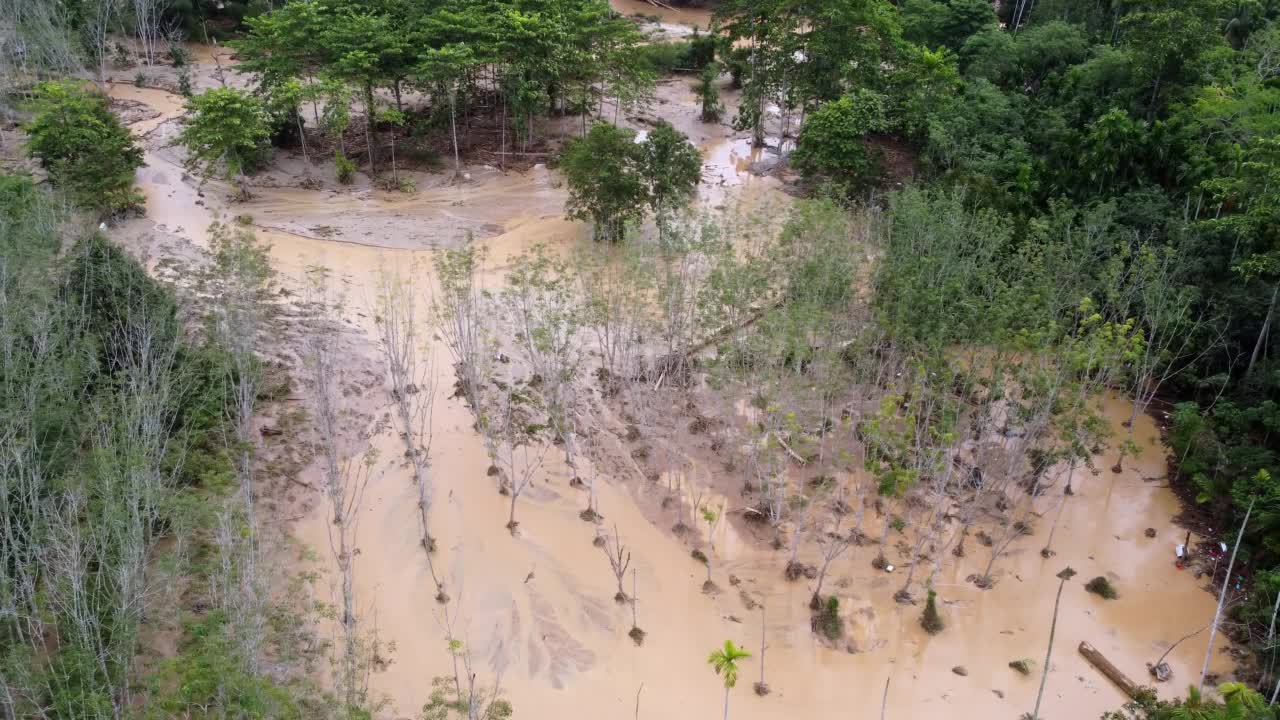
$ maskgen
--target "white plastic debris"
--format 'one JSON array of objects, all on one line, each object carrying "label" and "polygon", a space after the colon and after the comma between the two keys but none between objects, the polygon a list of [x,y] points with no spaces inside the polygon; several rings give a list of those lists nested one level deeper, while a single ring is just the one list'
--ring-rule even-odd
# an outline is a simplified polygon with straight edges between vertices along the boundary
[{"label": "white plastic debris", "polygon": [[886,573],[891,573],[895,570],[894,569],[895,566],[891,564],[887,564],[884,569]]},{"label": "white plastic debris", "polygon": [[1186,544],[1177,544],[1175,547],[1175,554],[1178,559],[1182,559],[1186,557]]}]

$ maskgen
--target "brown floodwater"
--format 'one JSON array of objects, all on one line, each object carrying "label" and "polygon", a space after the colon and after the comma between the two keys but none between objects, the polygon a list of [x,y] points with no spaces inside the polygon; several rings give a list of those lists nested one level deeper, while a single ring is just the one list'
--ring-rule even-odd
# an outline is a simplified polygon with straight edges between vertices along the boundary
[{"label": "brown floodwater", "polygon": [[[709,9],[689,8],[677,8],[666,4],[656,5],[645,0],[609,0],[610,6],[616,11],[627,17],[642,16],[648,18],[659,17],[658,28],[668,37],[681,37],[691,34],[695,29],[706,33],[712,22],[712,14]],[[642,24],[642,30],[653,29],[653,23]]]},{"label": "brown floodwater", "polygon": [[[1057,557],[1039,556],[1059,497],[1054,491],[1038,499],[1035,535],[1019,540],[998,566],[999,583],[986,592],[963,580],[986,565],[986,549],[971,541],[965,559],[946,558],[937,586],[947,630],[931,638],[919,626],[920,607],[893,602],[902,578],[871,568],[872,548],[856,548],[836,563],[827,587],[839,595],[850,638],[838,649],[818,642],[810,629],[807,583],[782,580],[783,553],[757,546],[721,522],[712,557],[720,595],[702,594],[705,572],[684,543],[641,513],[633,484],[604,474],[598,492],[605,529],[618,528],[638,574],[638,620],[648,637],[639,649],[628,636],[631,610],[613,603],[614,583],[605,554],[592,545],[593,527],[577,518],[586,501],[554,451],[519,506],[520,534],[513,538],[504,528],[508,503],[484,472],[489,463],[468,410],[445,390],[453,385],[444,348],[432,348],[441,374],[433,418],[432,473],[436,486],[431,529],[439,541],[438,560],[458,609],[457,632],[474,654],[482,682],[500,681],[520,718],[632,717],[639,692],[640,718],[708,718],[721,711],[723,691],[705,656],[728,638],[754,652],[731,699],[733,718],[878,718],[880,693],[890,677],[889,718],[1012,717],[1032,709],[1060,569],[1068,564],[1081,574],[1064,591],[1043,715],[1091,718],[1124,702],[1121,693],[1078,655],[1076,645],[1087,640],[1138,681],[1167,643],[1204,625],[1213,614],[1214,597],[1173,563],[1173,548],[1183,533],[1171,523],[1178,503],[1169,490],[1141,479],[1165,474],[1163,453],[1152,418],[1140,417],[1134,432],[1143,453],[1113,475],[1114,450],[1095,461],[1099,474],[1078,472],[1055,539]],[[484,282],[496,288],[511,258],[537,242],[564,248],[588,241],[584,225],[564,220],[552,207],[564,196],[546,171],[490,175],[476,168],[470,186],[424,187],[420,197],[288,189],[264,190],[248,205],[224,205],[225,188],[211,182],[201,193],[166,146],[182,103],[167,93],[115,84],[111,93],[146,103],[162,113],[147,125],[147,166],[138,173],[150,221],[187,244],[201,245],[207,224],[219,214],[252,213],[285,285],[301,286],[308,267],[330,267],[349,300],[345,315],[365,339],[351,348],[365,362],[375,357],[370,303],[384,271],[417,272],[420,285],[430,284],[431,248],[472,227],[487,228],[475,237],[492,250]],[[439,606],[416,538],[416,496],[398,437],[386,429],[369,438],[378,456],[361,512],[356,581],[358,604],[383,641],[395,641],[388,666],[372,675],[372,689],[392,703],[386,717],[414,716],[429,695],[431,678],[452,671]],[[1196,678],[1208,633],[1183,643],[1168,659],[1176,677],[1160,691],[1171,695]],[[327,558],[327,514],[317,496],[313,510],[294,525],[299,540]],[[738,590],[746,590],[767,606],[765,668],[772,694],[761,699],[750,691],[760,669],[761,612],[746,610]],[[375,419],[387,411],[388,393],[383,388],[347,398],[360,414]],[[1107,602],[1084,592],[1082,583],[1097,574],[1110,576],[1121,597]],[[1104,407],[1117,432],[1129,413],[1126,402],[1109,398]],[[1024,678],[1007,665],[1026,656],[1037,660],[1036,674]],[[357,214],[363,223],[397,219],[368,235],[342,217]],[[725,161],[736,175],[744,157],[731,151]],[[1213,669],[1229,671],[1229,657],[1215,652]],[[755,192],[779,194],[774,184],[748,183]],[[323,559],[313,564],[332,580],[332,566]],[[337,237],[315,227],[340,227]]]}]

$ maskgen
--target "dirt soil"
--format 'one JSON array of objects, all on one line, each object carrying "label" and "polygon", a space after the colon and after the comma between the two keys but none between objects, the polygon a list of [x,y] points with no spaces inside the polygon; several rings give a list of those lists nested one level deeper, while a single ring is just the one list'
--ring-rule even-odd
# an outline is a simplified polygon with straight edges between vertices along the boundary
[{"label": "dirt soil", "polygon": [[[729,638],[755,652],[732,699],[734,718],[877,718],[881,690],[890,676],[889,715],[896,718],[1015,716],[1031,709],[1040,670],[1024,678],[1007,665],[1025,656],[1042,660],[1059,569],[1070,564],[1084,578],[1106,575],[1120,591],[1119,600],[1101,601],[1074,582],[1065,593],[1045,700],[1047,716],[1095,717],[1125,701],[1120,691],[1085,662],[1075,647],[1086,640],[1139,682],[1168,642],[1202,626],[1213,615],[1214,597],[1174,564],[1176,497],[1167,489],[1141,480],[1165,473],[1164,451],[1151,417],[1140,417],[1135,433],[1143,452],[1120,474],[1109,473],[1114,457],[1096,458],[1099,474],[1079,474],[1055,540],[1056,558],[1040,557],[1048,522],[1014,545],[994,589],[981,591],[963,579],[985,566],[986,554],[975,542],[966,558],[947,557],[936,589],[947,630],[930,637],[919,626],[920,607],[893,601],[899,578],[871,567],[872,547],[856,548],[839,560],[828,586],[840,597],[847,639],[833,648],[810,630],[809,584],[783,581],[784,555],[753,536],[739,520],[719,524],[713,555],[717,595],[702,592],[706,570],[690,557],[690,543],[704,544],[709,538],[674,536],[671,511],[660,506],[665,481],[654,486],[620,460],[633,449],[620,422],[601,433],[599,510],[633,550],[643,648],[629,639],[630,609],[616,604],[608,561],[593,543],[594,527],[578,518],[586,499],[554,450],[520,505],[520,534],[505,531],[507,499],[497,494],[470,411],[455,397],[447,350],[436,340],[432,349],[440,374],[433,418],[432,472],[436,485],[432,524],[465,644],[475,652],[484,683],[499,679],[519,718],[633,717],[639,692],[640,718],[696,718],[720,713],[724,689],[705,661],[709,652]],[[284,292],[302,294],[310,268],[328,267],[333,285],[345,298],[342,370],[349,448],[378,450],[360,521],[356,581],[359,607],[394,650],[372,678],[372,690],[389,701],[384,717],[415,717],[430,692],[431,678],[451,671],[439,606],[417,543],[416,497],[400,440],[386,420],[391,404],[375,345],[373,296],[386,269],[413,272],[422,286],[430,285],[432,249],[474,241],[490,249],[483,284],[495,289],[512,257],[538,242],[567,250],[590,239],[586,227],[562,218],[563,190],[555,173],[542,167],[507,175],[488,167],[469,167],[470,181],[451,184],[448,175],[417,174],[417,193],[383,193],[368,186],[342,187],[325,175],[331,171],[285,156],[272,170],[279,187],[255,187],[250,202],[231,203],[229,188],[213,181],[202,186],[182,170],[180,151],[172,145],[183,109],[182,99],[162,89],[133,87],[121,73],[110,94],[133,108],[133,129],[145,142],[147,164],[137,175],[147,201],[147,215],[112,228],[113,235],[160,273],[199,253],[211,220],[246,215],[267,243]],[[701,145],[706,163],[702,203],[789,202],[776,180],[747,172],[759,155],[724,125],[700,126],[686,80],[664,81],[651,116],[669,119]],[[319,491],[319,468],[307,465],[275,510],[298,544],[326,558],[328,519]],[[1205,650],[1206,634],[1182,644],[1168,659],[1175,679],[1160,689],[1170,696],[1196,678]],[[290,548],[282,558],[326,573],[319,592],[324,596],[336,578],[330,563]],[[751,694],[760,669],[760,608],[767,608],[766,698]],[[209,50],[199,51],[193,76],[197,90],[215,83]],[[1105,406],[1117,432],[1129,413],[1126,403],[1112,398]],[[716,487],[732,488],[734,477],[709,464],[703,470],[722,476]],[[653,9],[648,3],[614,1],[626,13]],[[1227,674],[1232,660],[1216,652],[1211,667]],[[295,383],[292,402],[306,402],[306,384]],[[303,176],[320,178],[316,189],[296,188]],[[1047,515],[1056,497],[1044,496],[1036,509]],[[428,317],[425,296],[416,317]]]}]

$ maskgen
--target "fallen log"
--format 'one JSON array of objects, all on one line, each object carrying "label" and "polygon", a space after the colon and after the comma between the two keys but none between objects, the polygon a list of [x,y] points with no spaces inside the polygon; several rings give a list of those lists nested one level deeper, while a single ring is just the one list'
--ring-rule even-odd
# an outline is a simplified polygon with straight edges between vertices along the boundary
[{"label": "fallen log", "polygon": [[1105,676],[1113,682],[1130,698],[1135,698],[1139,686],[1130,679],[1126,675],[1095,648],[1087,642],[1082,641],[1078,649],[1081,655]]}]

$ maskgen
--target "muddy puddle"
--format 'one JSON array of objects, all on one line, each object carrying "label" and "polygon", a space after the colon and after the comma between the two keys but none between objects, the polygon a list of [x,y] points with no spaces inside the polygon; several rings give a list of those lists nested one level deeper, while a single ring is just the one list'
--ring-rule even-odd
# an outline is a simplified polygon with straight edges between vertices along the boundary
[{"label": "muddy puddle", "polygon": [[[1134,434],[1144,453],[1113,475],[1114,452],[1094,461],[1100,473],[1078,472],[1053,543],[1059,555],[1047,560],[1039,554],[1061,495],[1039,497],[1034,535],[1018,541],[998,566],[1001,578],[993,590],[980,591],[964,579],[986,566],[986,549],[972,542],[966,558],[946,557],[936,585],[947,630],[931,638],[919,626],[920,607],[893,602],[902,577],[871,568],[872,547],[855,548],[835,565],[826,587],[840,596],[848,638],[839,648],[819,643],[810,629],[809,584],[782,580],[785,552],[769,550],[722,523],[711,556],[717,595],[701,592],[707,570],[689,556],[690,547],[643,513],[643,485],[604,471],[598,490],[603,531],[617,531],[633,553],[639,625],[648,633],[642,648],[630,640],[631,608],[614,603],[615,584],[605,554],[591,543],[597,529],[577,516],[587,503],[554,449],[518,508],[521,532],[514,538],[504,528],[508,506],[485,471],[489,463],[467,407],[450,396],[453,383],[446,350],[437,343],[431,350],[439,372],[432,423],[433,533],[439,540],[437,559],[459,612],[454,631],[473,652],[483,684],[499,681],[519,718],[633,717],[652,718],[710,717],[722,712],[723,688],[706,663],[706,654],[729,638],[753,652],[731,701],[733,718],[875,718],[886,678],[890,718],[1017,717],[1034,701],[1059,571],[1068,564],[1080,573],[1064,593],[1045,703],[1045,716],[1091,718],[1124,702],[1121,693],[1082,659],[1075,646],[1086,640],[1139,682],[1167,642],[1203,626],[1213,614],[1214,597],[1173,564],[1175,498],[1169,490],[1141,478],[1164,476],[1164,458],[1152,418],[1140,417]],[[250,203],[225,205],[226,188],[213,183],[199,189],[167,146],[181,103],[169,94],[116,83],[112,95],[148,104],[160,114],[133,127],[146,136],[147,164],[137,177],[147,199],[147,217],[120,230],[136,235],[153,228],[169,239],[169,253],[201,245],[211,219],[250,214],[286,286],[301,287],[309,267],[327,266],[347,304],[343,314],[356,336],[343,371],[354,375],[377,367],[373,301],[384,272],[412,273],[423,290],[431,285],[431,250],[469,236],[491,249],[484,282],[495,289],[512,258],[538,242],[565,249],[589,241],[585,226],[561,218],[562,193],[552,172],[502,173],[474,167],[470,184],[450,185],[444,177],[424,178],[415,194],[390,196],[376,191],[257,188]],[[356,591],[367,625],[395,645],[386,667],[372,674],[372,690],[390,701],[385,717],[415,717],[430,692],[432,677],[452,673],[443,620],[417,538],[416,495],[398,436],[376,423],[390,411],[387,388],[376,386],[346,398],[377,454],[359,525]],[[752,180],[753,151],[725,132],[700,140],[708,161],[731,183],[770,202],[786,203],[774,180]],[[1207,638],[1197,636],[1168,656],[1175,675],[1161,692],[1176,693],[1197,675]],[[327,558],[327,514],[319,496],[293,530],[303,544]],[[751,693],[761,667],[761,609],[748,609],[743,595],[764,606],[765,679],[774,692],[763,699]],[[1095,575],[1108,575],[1121,597],[1108,603],[1084,592],[1083,583]],[[334,576],[328,561],[299,561],[295,570],[320,569],[322,595]],[[1118,432],[1129,411],[1123,402],[1109,399],[1106,412]],[[1026,678],[1008,667],[1010,660],[1035,658],[1037,672]],[[1230,658],[1215,652],[1212,668],[1227,672]],[[427,317],[425,291],[416,316]]]},{"label": "muddy puddle", "polygon": [[564,195],[556,178],[542,165],[524,173],[503,173],[492,167],[473,168],[466,179],[455,183],[448,176],[405,173],[414,178],[418,189],[411,193],[387,192],[373,189],[316,191],[293,188],[252,188],[254,198],[237,206],[261,228],[319,239],[331,239],[383,248],[418,249],[461,246],[471,239],[486,239],[506,233],[510,225],[563,216]]}]

